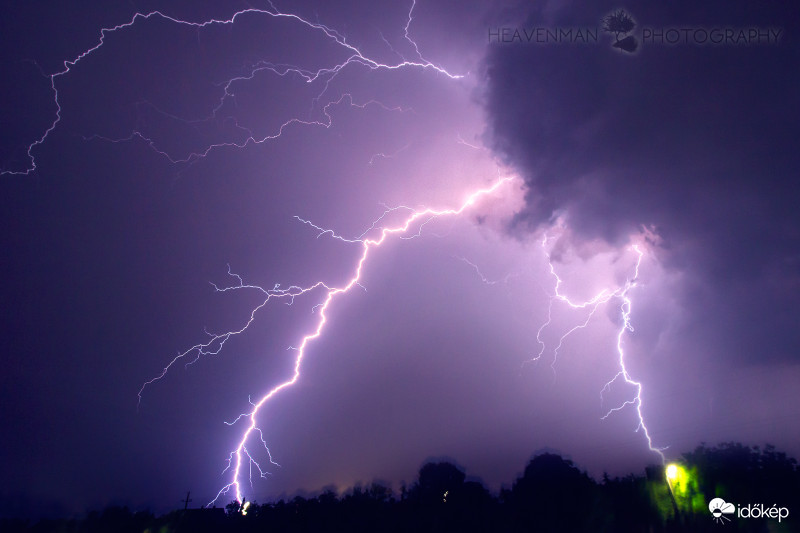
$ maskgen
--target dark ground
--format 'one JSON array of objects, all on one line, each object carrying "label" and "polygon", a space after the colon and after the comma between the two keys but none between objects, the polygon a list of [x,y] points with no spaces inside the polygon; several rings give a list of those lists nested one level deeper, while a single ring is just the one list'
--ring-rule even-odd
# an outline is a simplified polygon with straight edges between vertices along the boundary
[{"label": "dark ground", "polygon": [[[416,482],[395,492],[379,483],[357,487],[341,496],[331,489],[315,497],[296,497],[288,501],[243,506],[233,501],[223,508],[180,510],[158,517],[146,511],[134,512],[124,506],[91,512],[81,519],[44,520],[34,524],[20,519],[0,521],[0,530],[7,532],[84,532],[88,533],[193,532],[229,531],[234,532],[278,531],[297,532],[511,532],[533,531],[550,532],[594,531],[623,532],[721,531],[730,532],[800,531],[800,523],[796,517],[800,478],[797,461],[767,445],[764,449],[729,442],[716,447],[700,446],[677,463],[680,474],[668,483],[662,466],[652,466],[642,475],[596,481],[559,455],[547,453],[535,456],[510,487],[493,496],[479,481],[469,480],[461,469],[448,462],[428,463],[421,468]],[[761,503],[767,511],[790,514],[784,518],[748,518],[729,514],[730,521],[716,524],[707,504],[717,496],[741,508]]]}]

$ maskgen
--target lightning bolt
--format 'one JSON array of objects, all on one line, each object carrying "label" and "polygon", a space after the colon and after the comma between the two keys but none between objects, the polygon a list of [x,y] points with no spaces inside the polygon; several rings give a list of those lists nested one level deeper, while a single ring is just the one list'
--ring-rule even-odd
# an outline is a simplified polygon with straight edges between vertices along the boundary
[{"label": "lightning bolt", "polygon": [[224,473],[231,469],[231,480],[218,493],[211,504],[233,489],[237,501],[243,501],[241,481],[245,467],[249,472],[249,478],[252,484],[254,470],[261,477],[265,477],[266,472],[250,452],[247,445],[257,435],[261,446],[265,449],[270,464],[277,465],[273,460],[257,418],[263,407],[279,393],[295,384],[300,378],[302,364],[310,342],[320,337],[327,322],[329,308],[336,298],[347,293],[355,286],[359,286],[362,273],[371,250],[380,246],[390,237],[409,238],[420,235],[422,227],[434,219],[445,216],[456,216],[475,205],[478,200],[493,193],[514,178],[502,177],[489,186],[471,193],[458,207],[446,209],[429,208],[412,210],[400,224],[378,228],[377,224],[389,214],[399,208],[388,208],[370,228],[378,230],[377,236],[372,238],[361,237],[354,239],[347,239],[330,230],[322,228],[306,220],[296,217],[299,221],[312,227],[318,232],[317,238],[325,234],[344,242],[361,246],[361,255],[356,263],[352,277],[342,286],[334,287],[319,281],[307,287],[292,286],[284,289],[277,285],[270,289],[244,283],[243,279],[229,270],[229,275],[236,279],[237,283],[227,287],[213,287],[220,292],[249,289],[261,292],[264,296],[263,301],[252,310],[243,327],[220,334],[211,334],[209,340],[191,347],[171,360],[157,376],[143,384],[139,392],[139,402],[146,388],[163,378],[179,360],[195,355],[188,365],[196,362],[201,356],[219,353],[230,338],[245,332],[253,323],[257,313],[273,299],[284,299],[291,305],[297,297],[319,290],[323,291],[321,302],[315,306],[318,318],[315,328],[305,336],[295,349],[297,353],[291,377],[275,386],[267,392],[255,403],[251,402],[253,408],[227,424],[232,426],[243,420],[249,421],[235,449],[230,453]]},{"label": "lightning bolt", "polygon": [[644,253],[638,246],[634,244],[633,248],[638,255],[633,278],[627,280],[623,287],[618,291],[621,302],[620,309],[622,320],[622,326],[618,332],[616,345],[620,370],[613,378],[606,383],[601,391],[601,402],[605,391],[610,390],[611,385],[618,379],[622,378],[626,384],[635,387],[636,393],[633,399],[625,401],[620,405],[609,410],[601,419],[605,419],[613,413],[617,412],[628,406],[633,406],[636,412],[639,423],[635,431],[642,431],[644,435],[650,450],[658,454],[663,465],[666,459],[663,453],[664,448],[658,448],[654,446],[642,412],[643,401],[642,396],[642,383],[633,379],[628,372],[625,362],[625,356],[623,348],[623,338],[626,331],[634,332],[631,322],[631,313],[632,303],[629,293],[637,285],[639,270]]},{"label": "lightning bolt", "polygon": [[[250,468],[254,465],[263,478],[264,472],[247,451],[246,444],[254,432],[258,433],[266,449],[262,431],[258,426],[257,416],[264,405],[283,390],[292,386],[298,381],[302,362],[306,354],[306,349],[310,342],[320,337],[327,320],[327,310],[337,296],[347,293],[350,289],[359,284],[363,269],[371,249],[379,247],[389,236],[406,234],[415,222],[424,219],[420,226],[433,218],[449,215],[458,215],[468,208],[474,205],[479,198],[492,193],[513,178],[502,178],[489,187],[474,192],[457,208],[440,210],[428,208],[414,211],[399,225],[381,229],[377,238],[356,240],[346,242],[358,242],[362,247],[362,253],[357,263],[353,277],[343,287],[331,287],[319,282],[301,291],[306,292],[322,286],[327,291],[322,304],[318,308],[318,320],[316,328],[304,337],[296,349],[297,353],[291,378],[277,385],[270,390],[255,404],[250,412],[241,414],[232,424],[242,419],[248,419],[249,423],[236,448],[230,455],[229,464],[233,469],[232,480],[219,491],[211,504],[233,488],[237,501],[242,501],[240,476],[245,458]],[[249,322],[237,334],[243,332],[252,322],[254,311]],[[267,304],[268,298],[256,310]]]},{"label": "lightning bolt", "polygon": [[549,300],[547,319],[537,331],[536,340],[540,347],[539,353],[525,364],[539,361],[545,352],[547,346],[540,336],[552,323],[553,302],[559,301],[574,309],[591,309],[584,321],[574,326],[561,336],[553,352],[551,367],[555,379],[555,367],[559,352],[566,338],[576,331],[586,328],[599,307],[615,298],[621,300],[620,313],[622,324],[616,336],[616,348],[620,371],[602,387],[600,395],[602,405],[603,396],[617,380],[621,379],[636,390],[634,397],[611,409],[600,419],[604,420],[628,406],[634,407],[639,422],[635,431],[643,431],[649,450],[659,455],[661,462],[665,463],[664,448],[655,447],[644,419],[642,393],[643,387],[641,382],[633,379],[627,370],[623,342],[626,331],[634,332],[631,322],[632,302],[630,296],[631,290],[637,286],[640,268],[644,253],[638,244],[630,248],[637,254],[637,258],[632,278],[628,278],[623,285],[613,290],[605,288],[588,300],[580,302],[574,301],[559,291],[563,281],[557,274],[547,247],[549,237],[545,235],[541,244],[548,263],[551,276],[556,280],[553,293]]},{"label": "lightning bolt", "polygon": [[385,159],[391,159],[396,157],[402,152],[410,147],[412,143],[408,143],[404,145],[404,146],[397,150],[388,154],[382,152],[372,155],[368,163],[370,166],[374,165],[375,161],[380,158]]},{"label": "lightning bolt", "polygon": [[484,284],[489,285],[495,285],[499,283],[507,283],[512,276],[512,274],[506,274],[503,278],[499,279],[491,280],[486,277],[481,271],[478,265],[468,260],[467,258],[454,256],[454,258],[458,259],[463,262],[469,266],[473,269]]},{"label": "lightning bolt", "polygon": [[[454,80],[465,76],[455,74],[423,58],[416,43],[410,36],[409,31],[417,1],[412,0],[407,22],[404,28],[404,38],[412,45],[418,56],[418,60],[408,60],[401,56],[399,62],[383,63],[369,56],[356,46],[347,42],[346,37],[326,25],[308,20],[298,15],[280,11],[270,2],[270,9],[249,8],[238,11],[226,19],[211,19],[201,22],[195,22],[179,19],[155,10],[145,14],[136,12],[128,22],[101,29],[99,39],[95,45],[85,50],[72,59],[63,62],[63,69],[47,76],[56,110],[54,119],[41,135],[25,149],[29,164],[23,170],[0,169],[0,175],[28,175],[38,170],[34,150],[45,142],[63,120],[58,85],[60,79],[70,74],[74,67],[103,47],[109,35],[129,29],[139,22],[159,18],[180,26],[190,27],[199,31],[212,26],[233,26],[237,20],[247,15],[258,15],[292,22],[322,34],[329,41],[344,51],[347,57],[344,61],[314,70],[295,65],[276,64],[268,61],[259,62],[251,67],[249,73],[231,78],[221,84],[223,91],[218,104],[203,121],[215,119],[227,101],[236,97],[232,88],[235,84],[251,80],[258,72],[267,71],[282,77],[290,74],[298,76],[307,83],[322,82],[323,88],[314,100],[314,104],[318,103],[334,79],[349,66],[358,65],[373,70],[396,70],[410,68],[430,70]],[[193,152],[184,157],[174,156],[159,148],[156,141],[142,132],[135,130],[127,137],[119,139],[111,139],[97,135],[89,137],[115,142],[142,140],[153,150],[173,163],[191,163],[206,156],[213,150],[226,147],[242,148],[250,144],[260,144],[280,137],[286,128],[295,125],[330,127],[332,119],[328,112],[329,106],[342,103],[347,98],[351,106],[362,107],[372,104],[383,105],[375,101],[358,104],[354,103],[351,95],[346,94],[322,107],[323,120],[310,120],[297,117],[287,120],[272,133],[259,137],[236,122],[236,127],[248,133],[244,140],[215,143],[198,152]],[[189,123],[198,121],[188,121],[169,115],[173,118]]]},{"label": "lightning bolt", "polygon": [[600,305],[607,302],[616,294],[605,288],[592,298],[584,302],[575,302],[559,291],[563,282],[556,272],[550,253],[546,247],[549,237],[545,235],[541,244],[542,249],[547,260],[550,274],[556,281],[553,295],[549,298],[547,320],[541,325],[537,332],[536,339],[540,347],[539,353],[525,364],[532,363],[540,360],[547,346],[540,336],[552,323],[552,315],[553,305],[555,301],[563,302],[573,309],[582,309],[589,308],[592,309],[583,323],[575,326],[562,335],[554,351],[551,366],[555,380],[555,369],[558,353],[567,337],[577,330],[587,327],[589,322]]}]

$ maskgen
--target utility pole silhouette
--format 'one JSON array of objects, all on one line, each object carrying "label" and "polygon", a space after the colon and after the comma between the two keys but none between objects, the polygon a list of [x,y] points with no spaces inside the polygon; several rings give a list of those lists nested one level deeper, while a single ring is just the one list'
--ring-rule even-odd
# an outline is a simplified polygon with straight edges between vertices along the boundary
[{"label": "utility pole silhouette", "polygon": [[187,491],[186,499],[181,501],[185,503],[184,510],[185,511],[186,511],[188,507],[188,503],[192,501],[189,496],[190,496],[190,491]]}]

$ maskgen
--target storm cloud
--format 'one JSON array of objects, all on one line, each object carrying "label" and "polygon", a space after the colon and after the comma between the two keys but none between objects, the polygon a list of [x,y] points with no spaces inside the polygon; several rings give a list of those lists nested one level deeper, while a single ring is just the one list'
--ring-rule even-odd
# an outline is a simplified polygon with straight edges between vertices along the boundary
[{"label": "storm cloud", "polygon": [[[799,362],[800,344],[796,303],[800,284],[800,217],[798,213],[800,157],[796,147],[800,129],[800,79],[796,67],[800,59],[794,33],[798,30],[790,9],[775,4],[735,10],[720,2],[659,6],[637,1],[625,6],[638,25],[631,33],[640,43],[633,55],[611,47],[615,37],[602,31],[597,43],[493,42],[485,62],[488,142],[508,163],[517,168],[530,187],[525,210],[517,217],[515,231],[527,231],[563,218],[578,237],[622,244],[644,228],[659,235],[659,256],[668,267],[685,275],[679,288],[686,318],[683,332],[717,352],[729,363]],[[683,28],[778,28],[784,38],[776,43],[703,45],[642,40],[643,31]],[[598,28],[601,18],[615,10],[612,4],[567,3],[562,6],[535,9],[511,28]]]}]

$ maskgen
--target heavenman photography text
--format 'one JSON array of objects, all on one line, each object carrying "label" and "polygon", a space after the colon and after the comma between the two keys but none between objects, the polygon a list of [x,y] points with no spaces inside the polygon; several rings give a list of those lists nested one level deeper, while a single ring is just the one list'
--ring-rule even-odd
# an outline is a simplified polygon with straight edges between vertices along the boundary
[{"label": "heavenman photography text", "polygon": [[2,359],[0,532],[616,532],[800,532],[800,214],[800,74],[800,21],[792,5],[779,2],[563,2],[416,0],[330,2],[321,0],[74,2],[13,2],[3,6],[0,168]]}]

